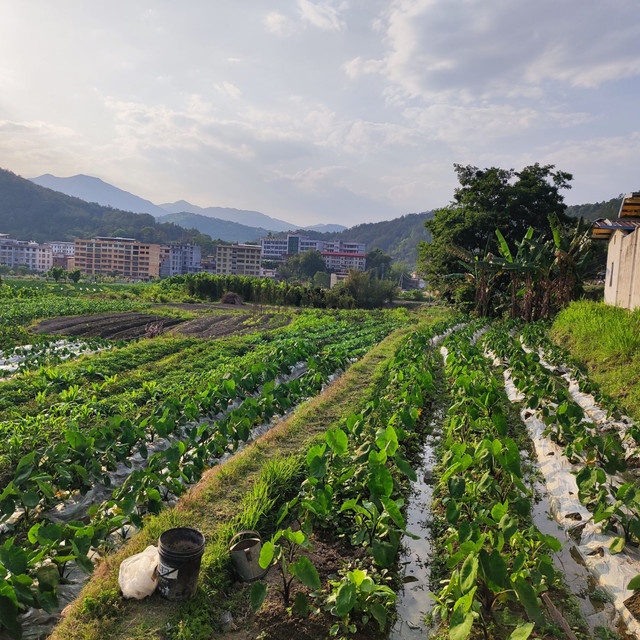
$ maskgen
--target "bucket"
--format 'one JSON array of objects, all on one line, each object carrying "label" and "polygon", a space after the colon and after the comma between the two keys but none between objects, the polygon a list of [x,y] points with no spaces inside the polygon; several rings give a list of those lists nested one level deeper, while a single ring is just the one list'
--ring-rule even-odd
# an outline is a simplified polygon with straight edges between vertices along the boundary
[{"label": "bucket", "polygon": [[162,533],[159,538],[158,590],[162,596],[169,600],[176,601],[185,600],[193,596],[196,590],[201,560],[203,554],[205,542],[203,534],[193,528],[181,527],[168,530]]},{"label": "bucket", "polygon": [[256,580],[263,577],[267,573],[268,569],[262,569],[259,564],[259,558],[261,550],[262,542],[259,532],[248,530],[242,531],[233,536],[230,542],[230,553],[232,562],[235,570],[238,576],[242,581],[249,582]]}]

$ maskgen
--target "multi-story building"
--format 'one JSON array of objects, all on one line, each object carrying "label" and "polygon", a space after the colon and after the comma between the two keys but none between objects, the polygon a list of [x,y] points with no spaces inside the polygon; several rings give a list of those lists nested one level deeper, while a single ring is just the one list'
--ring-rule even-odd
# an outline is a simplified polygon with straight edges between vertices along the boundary
[{"label": "multi-story building", "polygon": [[287,238],[277,238],[265,237],[260,240],[261,246],[261,255],[263,260],[272,260],[276,261],[281,260],[287,255],[289,247]]},{"label": "multi-story building", "polygon": [[[323,255],[332,254],[334,259],[330,259],[331,264],[340,263],[339,255],[346,254],[359,257],[352,261],[354,265],[363,263],[360,259],[366,252],[366,244],[356,242],[346,242],[339,240],[326,241],[322,240],[316,240],[296,234],[288,234],[286,238],[274,238],[268,237],[260,239],[262,250],[262,260],[283,260],[288,256],[311,250],[319,251]],[[327,263],[327,268],[331,270],[333,268]],[[359,265],[350,268],[360,269]]]},{"label": "multi-story building", "polygon": [[331,272],[346,273],[350,270],[364,271],[366,267],[366,255],[342,252],[333,252],[323,251],[321,254],[324,260],[327,270]]},{"label": "multi-story building", "polygon": [[218,244],[216,248],[216,262],[215,273],[219,275],[234,275],[261,276],[261,256],[262,254],[261,245],[239,244]]},{"label": "multi-story building", "polygon": [[197,273],[202,270],[201,263],[201,247],[196,245],[189,244],[161,245],[161,256],[160,277],[166,277],[178,274]]},{"label": "multi-story building", "polygon": [[161,251],[161,244],[144,243],[132,238],[110,237],[97,237],[92,239],[75,239],[74,260],[75,268],[80,269],[85,275],[113,275],[136,280],[145,280],[160,277]]},{"label": "multi-story building", "polygon": [[49,247],[32,241],[27,241],[10,238],[8,234],[0,234],[0,264],[5,265],[13,269],[19,266],[23,266],[34,272],[47,272],[53,265],[53,255]]}]

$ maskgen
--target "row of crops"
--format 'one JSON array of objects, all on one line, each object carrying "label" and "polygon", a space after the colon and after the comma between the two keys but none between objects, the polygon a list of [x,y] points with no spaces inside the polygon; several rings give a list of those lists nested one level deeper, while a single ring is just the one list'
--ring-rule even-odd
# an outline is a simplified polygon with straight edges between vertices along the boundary
[{"label": "row of crops", "polygon": [[[638,505],[637,450],[640,434],[638,427],[602,408],[608,404],[580,371],[566,366],[567,354],[549,342],[545,326],[498,323],[486,328],[473,324],[449,337],[445,343],[445,374],[451,386],[451,403],[443,425],[441,457],[432,507],[440,564],[434,570],[443,585],[436,593],[435,617],[446,624],[451,638],[468,638],[479,632],[484,637],[525,638],[532,634],[560,636],[573,633],[568,622],[559,615],[552,602],[564,602],[562,578],[552,559],[560,549],[560,541],[536,529],[532,521],[532,505],[536,497],[536,476],[542,471],[555,519],[570,533],[582,561],[604,587],[630,630],[637,633],[638,624],[624,604],[640,585],[640,565],[636,558],[640,522]],[[531,465],[527,450],[532,448],[523,437],[523,424],[527,425],[538,457]],[[509,402],[517,402],[523,421],[513,419]]]},{"label": "row of crops", "polygon": [[73,566],[91,572],[94,558],[110,549],[151,514],[174,502],[204,471],[252,437],[253,430],[287,412],[302,400],[317,394],[333,377],[396,328],[407,323],[406,313],[304,313],[290,326],[267,335],[257,334],[214,342],[183,338],[148,340],[55,366],[44,366],[0,383],[2,406],[0,450],[0,623],[16,637],[20,635],[18,616],[26,607],[54,609],[58,585],[66,581]]}]

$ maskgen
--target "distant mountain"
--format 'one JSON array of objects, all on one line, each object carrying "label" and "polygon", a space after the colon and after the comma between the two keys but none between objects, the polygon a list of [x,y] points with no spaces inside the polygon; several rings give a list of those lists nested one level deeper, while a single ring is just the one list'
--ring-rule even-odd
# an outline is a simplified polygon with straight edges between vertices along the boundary
[{"label": "distant mountain", "polygon": [[11,172],[0,169],[0,233],[5,233],[16,239],[41,242],[58,240],[63,241],[100,236],[132,237],[145,242],[161,243],[174,241],[185,242],[195,242],[201,245],[204,251],[210,251],[213,245],[209,236],[204,236],[195,229],[188,230],[171,223],[158,223],[152,215],[122,211],[82,200],[38,185]]},{"label": "distant mountain", "polygon": [[81,174],[65,178],[57,177],[50,174],[45,174],[30,180],[36,184],[78,198],[87,202],[93,202],[116,209],[138,213],[146,213],[157,217],[167,214],[164,210],[151,202],[109,184],[98,178]]},{"label": "distant mountain", "polygon": [[316,225],[308,226],[300,228],[297,232],[301,234],[308,230],[323,233],[333,233],[331,234],[340,233],[348,228],[344,226],[337,224],[318,224]]},{"label": "distant mountain", "polygon": [[431,236],[424,226],[426,220],[433,217],[433,212],[410,214],[388,221],[360,224],[337,233],[323,233],[311,230],[300,231],[313,239],[336,240],[365,243],[367,252],[378,249],[391,256],[393,261],[405,265],[410,271],[416,268],[418,253],[418,244],[423,241],[430,242]]},{"label": "distant mountain", "polygon": [[258,227],[251,227],[238,223],[189,212],[179,212],[166,214],[158,218],[158,222],[168,222],[176,224],[186,228],[193,228],[216,239],[220,239],[229,242],[237,242],[242,243],[255,241],[264,236],[268,235],[269,230]]},{"label": "distant mountain", "polygon": [[185,212],[237,223],[251,227],[262,228],[272,232],[293,231],[298,230],[298,226],[288,222],[273,218],[265,214],[255,211],[213,206],[204,208],[190,203],[183,200],[172,203],[161,204],[160,207],[169,213],[180,213]]},{"label": "distant mountain", "polygon": [[595,221],[596,219],[603,218],[613,219],[618,218],[621,203],[624,196],[621,193],[619,196],[608,201],[603,201],[598,203],[577,205],[568,206],[566,211],[567,215],[577,218],[581,217],[589,221]]}]

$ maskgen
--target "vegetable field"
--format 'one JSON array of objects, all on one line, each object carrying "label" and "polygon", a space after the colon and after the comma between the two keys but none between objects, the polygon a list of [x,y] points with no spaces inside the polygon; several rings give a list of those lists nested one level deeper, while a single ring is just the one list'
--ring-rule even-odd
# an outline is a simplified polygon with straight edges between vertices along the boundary
[{"label": "vegetable field", "polygon": [[[639,633],[636,590],[640,585],[640,494],[637,483],[639,429],[550,338],[549,324],[460,320],[437,322],[435,316],[397,311],[299,311],[269,328],[247,317],[239,334],[210,340],[177,333],[127,342],[44,340],[34,347],[15,346],[2,353],[7,370],[0,383],[0,637],[69,639],[204,638],[386,638],[399,626],[395,616],[406,590],[415,587],[410,564],[403,569],[397,559],[416,537],[430,538],[429,582],[418,587],[433,604],[427,617],[399,620],[423,638],[627,638]],[[185,603],[169,603],[156,594],[143,601],[124,601],[116,585],[119,562],[156,541],[163,529],[189,525],[202,531],[207,541],[197,594]],[[264,538],[259,563],[269,573],[251,584],[241,584],[233,573],[227,546],[235,532],[256,529]],[[426,438],[434,454],[428,500],[410,493]],[[567,551],[580,562],[585,582],[579,585],[560,560]],[[415,529],[407,526],[407,502],[417,500],[424,514]],[[45,619],[73,599],[55,630]],[[551,535],[540,519],[540,511],[555,519],[560,535]],[[21,317],[25,324],[43,312],[33,309]]]}]

